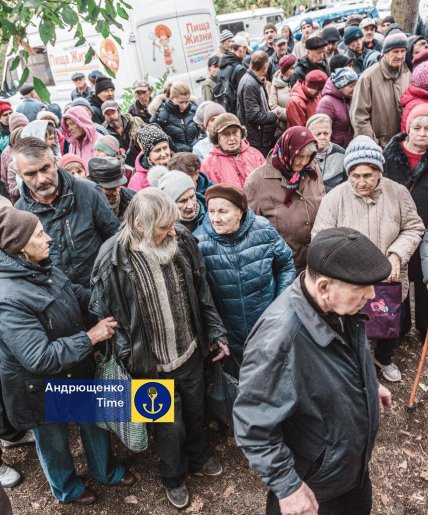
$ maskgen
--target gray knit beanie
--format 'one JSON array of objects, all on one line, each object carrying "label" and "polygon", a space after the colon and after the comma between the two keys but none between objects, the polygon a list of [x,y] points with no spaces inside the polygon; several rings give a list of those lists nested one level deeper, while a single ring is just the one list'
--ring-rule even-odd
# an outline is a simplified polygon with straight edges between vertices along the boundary
[{"label": "gray knit beanie", "polygon": [[176,202],[184,193],[190,189],[195,189],[195,185],[191,177],[183,172],[175,170],[171,170],[160,179],[158,184],[158,188],[163,191],[167,194]]},{"label": "gray knit beanie", "polygon": [[374,142],[370,137],[361,134],[351,141],[345,152],[344,164],[346,172],[348,175],[351,168],[359,164],[371,164],[379,168],[383,173],[383,165],[385,161],[383,156],[381,147]]},{"label": "gray knit beanie", "polygon": [[382,51],[382,55],[394,49],[401,48],[407,49],[408,45],[407,41],[407,37],[405,33],[399,30],[398,32],[390,34],[385,37],[383,44]]}]

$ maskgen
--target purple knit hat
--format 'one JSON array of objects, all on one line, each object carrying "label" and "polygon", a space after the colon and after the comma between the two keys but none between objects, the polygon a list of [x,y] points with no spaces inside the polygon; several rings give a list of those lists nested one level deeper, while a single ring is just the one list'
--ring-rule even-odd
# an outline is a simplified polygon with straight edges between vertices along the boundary
[{"label": "purple knit hat", "polygon": [[428,60],[415,67],[412,73],[412,81],[415,86],[424,90],[428,90]]}]

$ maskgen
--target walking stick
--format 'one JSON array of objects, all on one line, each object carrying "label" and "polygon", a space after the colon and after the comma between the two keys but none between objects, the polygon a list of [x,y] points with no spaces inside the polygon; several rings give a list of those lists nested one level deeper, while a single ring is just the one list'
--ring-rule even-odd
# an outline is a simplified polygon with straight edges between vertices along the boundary
[{"label": "walking stick", "polygon": [[420,378],[422,374],[426,358],[428,351],[428,330],[427,333],[419,362],[418,368],[413,387],[409,400],[407,409],[412,412],[415,408],[414,403],[419,383]]}]

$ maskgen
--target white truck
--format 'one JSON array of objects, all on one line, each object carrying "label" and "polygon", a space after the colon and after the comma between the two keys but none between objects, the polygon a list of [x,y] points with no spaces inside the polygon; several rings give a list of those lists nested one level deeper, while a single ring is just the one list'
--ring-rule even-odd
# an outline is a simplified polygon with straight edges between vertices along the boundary
[{"label": "white truck", "polygon": [[[212,0],[187,0],[183,2],[176,0],[127,0],[132,7],[129,13],[129,20],[120,20],[123,30],[111,27],[112,33],[121,39],[122,47],[111,37],[105,39],[86,23],[83,28],[85,36],[96,53],[89,65],[84,62],[88,45],[76,47],[72,31],[58,30],[55,46],[45,45],[41,42],[37,29],[29,28],[28,41],[37,54],[29,58],[28,64],[31,74],[41,79],[49,89],[52,101],[62,105],[70,101],[70,93],[73,87],[71,77],[74,72],[81,71],[88,73],[96,68],[105,73],[102,63],[115,73],[116,97],[120,99],[125,88],[131,86],[135,80],[148,76],[149,81],[154,82],[167,73],[172,80],[184,80],[190,84],[195,95],[199,95],[201,82],[206,78],[208,59],[218,47],[218,31],[214,7]],[[11,70],[12,58],[6,60],[0,96],[7,97],[14,105],[20,101],[16,88],[21,69]]]}]

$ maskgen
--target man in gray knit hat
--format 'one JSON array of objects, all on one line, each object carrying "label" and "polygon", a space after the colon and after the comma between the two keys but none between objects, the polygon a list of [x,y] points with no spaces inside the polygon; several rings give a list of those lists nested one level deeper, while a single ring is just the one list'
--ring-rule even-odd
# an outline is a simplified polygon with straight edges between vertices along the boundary
[{"label": "man in gray knit hat", "polygon": [[263,480],[271,489],[267,501],[267,515],[296,514],[312,515],[323,514],[370,515],[372,495],[368,466],[379,424],[380,412],[391,404],[390,392],[378,383],[359,310],[375,295],[373,284],[386,278],[391,273],[391,264],[370,240],[357,231],[346,228],[334,228],[319,233],[311,242],[307,256],[307,268],[283,294],[266,310],[249,335],[240,372],[239,391],[234,407],[234,425],[237,444],[242,448],[252,467],[260,473]]},{"label": "man in gray knit hat", "polygon": [[219,39],[219,47],[217,51],[216,51],[214,55],[216,55],[221,58],[223,56],[227,54],[230,50],[231,46],[233,42],[234,34],[229,30],[226,29],[221,32]]}]

